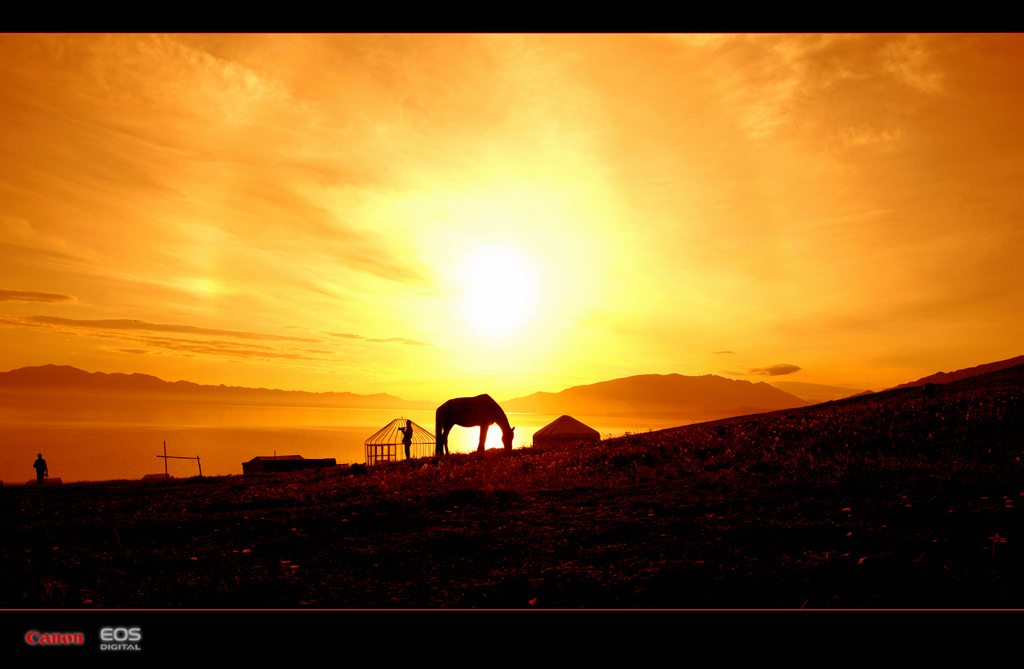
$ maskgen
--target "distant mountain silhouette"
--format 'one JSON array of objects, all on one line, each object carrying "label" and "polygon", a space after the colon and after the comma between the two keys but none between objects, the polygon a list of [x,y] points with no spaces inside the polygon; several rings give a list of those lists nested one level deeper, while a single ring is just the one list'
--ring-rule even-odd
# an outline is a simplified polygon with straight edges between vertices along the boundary
[{"label": "distant mountain silhouette", "polygon": [[819,403],[849,397],[866,391],[862,389],[855,389],[802,382],[782,381],[769,383],[773,386],[811,403]]},{"label": "distant mountain silhouette", "polygon": [[552,414],[627,414],[646,413],[724,417],[807,406],[808,402],[763,382],[755,383],[712,375],[694,376],[650,374],[634,376],[570,388],[557,393],[538,393],[502,402],[501,406],[507,411]]},{"label": "distant mountain silhouette", "polygon": [[928,383],[942,384],[1009,368],[1024,364],[1024,356],[1018,356],[1007,360],[985,364],[948,373],[940,372],[920,379],[916,381],[897,385],[889,390],[923,386]]},{"label": "distant mountain silhouette", "polygon": [[58,397],[86,397],[95,400],[184,402],[208,404],[222,404],[387,409],[398,408],[435,409],[435,403],[428,401],[410,401],[386,394],[360,395],[347,392],[333,392],[317,393],[273,389],[203,385],[186,381],[168,382],[151,375],[95,372],[91,373],[69,366],[46,365],[35,367],[27,367],[0,374],[0,395],[28,399],[35,396]]},{"label": "distant mountain silhouette", "polygon": [[[755,383],[712,375],[694,376],[649,374],[629,377],[569,388],[557,393],[542,392],[501,402],[504,411],[520,413],[599,415],[657,414],[682,420],[705,420],[799,407],[840,397],[824,397],[828,392],[858,394],[856,390],[795,382]],[[45,365],[0,372],[0,399],[29,401],[37,397],[150,402],[385,409],[411,409],[434,410],[439,404],[434,401],[411,401],[383,393],[363,395],[346,392],[317,393],[274,389],[203,385],[186,381],[168,382],[151,375],[95,372],[91,373],[69,366]],[[940,372],[891,389],[946,383],[1024,364],[1024,355],[949,373]]]}]

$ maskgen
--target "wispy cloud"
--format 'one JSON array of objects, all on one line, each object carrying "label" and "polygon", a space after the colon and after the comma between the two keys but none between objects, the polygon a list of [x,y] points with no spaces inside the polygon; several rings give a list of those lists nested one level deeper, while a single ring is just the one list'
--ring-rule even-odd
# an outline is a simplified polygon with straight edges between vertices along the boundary
[{"label": "wispy cloud", "polygon": [[749,368],[745,371],[729,371],[723,370],[718,373],[730,376],[779,376],[791,374],[801,370],[799,366],[788,364],[777,364],[766,367],[758,368]]},{"label": "wispy cloud", "polygon": [[938,93],[942,91],[944,73],[932,63],[931,56],[923,38],[918,35],[908,35],[897,41],[889,44],[884,48],[885,60],[885,69],[904,83],[915,88],[928,93]]},{"label": "wispy cloud", "polygon": [[166,337],[141,337],[133,340],[142,344],[179,352],[237,358],[252,358],[298,360],[322,360],[326,358],[318,356],[311,356],[299,353],[256,344],[248,344],[219,340],[206,340],[200,341]]},{"label": "wispy cloud", "polygon": [[337,333],[325,331],[321,333],[332,336],[342,338],[352,339],[375,343],[389,343],[393,342],[402,343],[407,345],[420,346],[435,346],[435,344],[401,337],[385,338],[368,338],[361,335],[349,333]]},{"label": "wispy cloud", "polygon": [[396,342],[408,345],[419,346],[433,346],[436,344],[398,337],[393,338],[379,339],[367,339],[368,342],[383,343]]},{"label": "wispy cloud", "polygon": [[321,333],[336,337],[343,338],[362,340],[366,339],[365,337],[360,335],[348,333],[339,333],[324,331]]},{"label": "wispy cloud", "polygon": [[[332,352],[325,350],[307,348],[295,349],[281,348],[274,344],[303,343],[319,343],[318,339],[282,336],[265,333],[212,329],[176,324],[160,324],[128,319],[84,320],[46,316],[19,317],[11,316],[0,316],[0,325],[8,327],[53,328],[66,333],[111,339],[134,347],[111,349],[138,355],[151,352],[155,349],[163,349],[186,355],[204,355],[233,358],[303,360],[328,360]],[[192,338],[151,335],[147,333],[181,334]],[[241,340],[232,341],[223,337]]]},{"label": "wispy cloud", "polygon": [[46,303],[75,302],[75,296],[54,293],[30,291],[24,291],[0,289],[0,302],[42,302]]},{"label": "wispy cloud", "polygon": [[315,343],[322,340],[308,338],[287,336],[264,333],[203,328],[188,325],[152,323],[140,320],[122,319],[86,320],[46,316],[31,316],[23,320],[29,324],[35,324],[79,328],[109,330],[166,332],[183,334],[224,336],[242,339],[270,341],[281,341]]},{"label": "wispy cloud", "polygon": [[802,370],[799,366],[788,364],[776,364],[767,367],[759,368],[752,368],[748,370],[747,374],[751,375],[778,376],[791,374]]}]

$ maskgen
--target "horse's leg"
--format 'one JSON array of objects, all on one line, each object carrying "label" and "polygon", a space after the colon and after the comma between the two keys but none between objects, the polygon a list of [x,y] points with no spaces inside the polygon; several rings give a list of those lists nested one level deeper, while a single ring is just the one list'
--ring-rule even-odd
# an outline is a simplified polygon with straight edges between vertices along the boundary
[{"label": "horse's leg", "polygon": [[444,455],[448,454],[449,450],[448,443],[449,436],[454,426],[446,426],[443,430],[443,436],[441,444],[439,446],[439,450],[438,455]]},{"label": "horse's leg", "polygon": [[447,442],[447,433],[450,428],[446,428],[443,421],[438,421],[436,425],[436,433],[435,437],[436,441],[435,446],[435,457],[439,457],[444,454],[445,446]]},{"label": "horse's leg", "polygon": [[441,419],[440,415],[437,415],[435,421],[435,457],[440,456],[443,447],[442,442],[443,437],[442,433],[443,429],[443,422]]},{"label": "horse's leg", "polygon": [[478,453],[481,453],[485,451],[485,446],[487,434],[490,426],[488,425],[482,425],[480,431],[480,436],[478,448]]}]

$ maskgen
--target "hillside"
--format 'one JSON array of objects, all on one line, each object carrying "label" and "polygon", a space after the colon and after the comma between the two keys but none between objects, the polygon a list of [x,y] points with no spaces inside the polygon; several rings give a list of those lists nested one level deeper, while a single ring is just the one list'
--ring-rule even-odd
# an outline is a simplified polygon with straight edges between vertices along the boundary
[{"label": "hillside", "polygon": [[588,385],[572,387],[557,393],[540,393],[501,402],[505,411],[556,414],[614,414],[700,412],[735,415],[806,406],[807,402],[768,384],[729,379],[713,375],[695,376],[650,374],[622,378]]},{"label": "hillside", "polygon": [[858,389],[801,382],[784,381],[780,382],[771,382],[771,385],[811,403],[817,403],[849,397],[864,392],[864,389]]},{"label": "hillside", "polygon": [[0,608],[56,609],[623,608],[942,608],[1018,608],[1024,607],[1022,469],[1024,422],[1024,365],[941,386],[928,395],[912,387],[812,406],[546,450],[529,448],[421,459],[360,469],[334,468],[313,473],[195,478],[148,483],[123,481],[4,488],[4,530],[0,543]]},{"label": "hillside", "polygon": [[940,372],[920,379],[916,381],[897,385],[893,389],[923,386],[929,383],[936,384],[948,383],[1017,366],[1024,363],[1024,356],[1017,357],[997,362],[989,363],[948,373]]}]

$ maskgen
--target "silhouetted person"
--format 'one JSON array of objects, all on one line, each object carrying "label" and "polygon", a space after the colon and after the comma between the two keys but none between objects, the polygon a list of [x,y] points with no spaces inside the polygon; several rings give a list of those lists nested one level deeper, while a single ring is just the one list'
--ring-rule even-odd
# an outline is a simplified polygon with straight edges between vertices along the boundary
[{"label": "silhouetted person", "polygon": [[405,449],[405,458],[410,460],[410,453],[413,429],[411,420],[407,420],[406,427],[404,428],[398,428],[403,434],[402,442]]},{"label": "silhouetted person", "polygon": [[41,485],[44,481],[44,477],[48,477],[48,470],[46,462],[42,457],[41,453],[37,455],[37,459],[33,466],[37,472],[37,483]]}]

